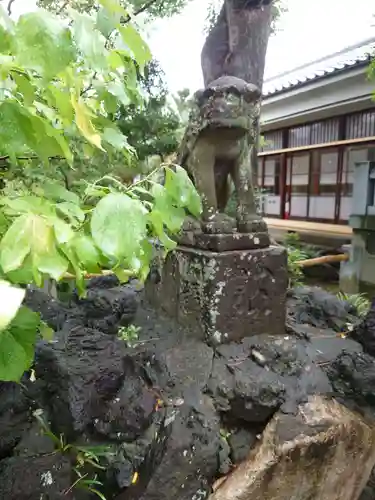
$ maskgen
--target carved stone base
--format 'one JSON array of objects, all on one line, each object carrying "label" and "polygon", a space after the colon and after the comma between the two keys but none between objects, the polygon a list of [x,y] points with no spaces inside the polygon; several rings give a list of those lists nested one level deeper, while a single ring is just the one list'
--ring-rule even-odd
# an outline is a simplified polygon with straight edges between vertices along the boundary
[{"label": "carved stone base", "polygon": [[266,248],[270,245],[270,240],[268,232],[248,233],[220,234],[211,234],[188,232],[184,232],[179,240],[180,244],[184,246],[194,247],[205,250],[209,250],[215,252],[222,252],[236,250],[244,250]]},{"label": "carved stone base", "polygon": [[146,297],[152,305],[180,323],[189,327],[195,335],[213,345],[241,339],[245,337],[264,333],[275,334],[283,334],[285,327],[285,307],[287,283],[287,258],[285,249],[281,247],[270,247],[262,249],[216,252],[180,246],[168,255],[161,272],[161,280],[157,285],[150,280],[146,283]]}]

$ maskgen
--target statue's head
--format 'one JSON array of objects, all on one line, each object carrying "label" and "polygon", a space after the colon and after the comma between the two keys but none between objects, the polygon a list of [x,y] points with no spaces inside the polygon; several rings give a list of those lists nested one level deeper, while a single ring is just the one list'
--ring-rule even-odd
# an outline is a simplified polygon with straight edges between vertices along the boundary
[{"label": "statue's head", "polygon": [[257,86],[248,83],[241,79],[230,76],[223,76],[212,82],[203,90],[197,91],[194,96],[196,108],[199,113],[199,118],[202,124],[202,128],[228,128],[242,130],[245,134],[251,129],[254,118],[258,116],[261,95],[261,91]]}]

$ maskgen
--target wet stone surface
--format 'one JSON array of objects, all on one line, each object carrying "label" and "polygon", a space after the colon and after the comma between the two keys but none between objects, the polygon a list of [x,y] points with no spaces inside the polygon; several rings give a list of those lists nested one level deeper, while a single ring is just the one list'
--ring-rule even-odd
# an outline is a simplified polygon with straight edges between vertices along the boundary
[{"label": "wet stone surface", "polygon": [[[53,343],[38,343],[34,367],[37,379],[32,383],[25,374],[23,385],[0,383],[0,498],[17,500],[59,500],[88,500],[87,494],[72,486],[76,478],[74,453],[61,453],[43,432],[33,413],[39,410],[54,433],[71,445],[110,446],[111,454],[101,459],[105,470],[99,473],[107,500],[188,500],[209,498],[214,482],[243,462],[257,445],[267,425],[278,415],[279,422],[295,420],[298,408],[316,395],[334,398],[373,423],[375,418],[375,401],[373,394],[375,375],[375,359],[370,355],[373,332],[372,311],[367,319],[352,334],[352,339],[339,337],[336,330],[344,318],[340,306],[327,311],[327,300],[315,301],[317,290],[304,290],[303,300],[298,290],[288,298],[288,325],[276,334],[253,335],[239,341],[212,347],[196,336],[193,329],[182,325],[150,306],[143,293],[133,289],[139,307],[134,313],[133,324],[140,328],[138,340],[131,349],[111,332],[87,327],[86,305],[75,302],[69,307],[54,301],[51,306],[39,292],[28,297],[31,304],[35,298],[34,309],[55,310],[57,317],[65,317]],[[113,284],[117,292],[106,297],[118,296],[121,290],[118,283],[96,283],[98,290],[110,290]],[[370,481],[360,500],[375,498],[374,483]],[[122,323],[117,300],[113,306],[118,328]],[[53,485],[44,484],[48,471],[52,471]],[[104,317],[112,316],[107,304],[102,310]],[[361,344],[355,341],[360,331],[364,337]],[[129,286],[124,291],[124,297],[129,297]],[[57,327],[56,322],[47,315],[48,320]],[[101,321],[99,313],[94,319]]]},{"label": "wet stone surface", "polygon": [[146,284],[146,295],[151,305],[182,325],[189,327],[198,339],[203,340],[213,346],[238,340],[250,336],[262,334],[282,334],[285,326],[285,313],[287,278],[287,264],[285,250],[279,246],[256,250],[233,251],[218,253],[180,247],[175,251],[170,253],[162,269],[160,282],[156,284],[150,281]]}]

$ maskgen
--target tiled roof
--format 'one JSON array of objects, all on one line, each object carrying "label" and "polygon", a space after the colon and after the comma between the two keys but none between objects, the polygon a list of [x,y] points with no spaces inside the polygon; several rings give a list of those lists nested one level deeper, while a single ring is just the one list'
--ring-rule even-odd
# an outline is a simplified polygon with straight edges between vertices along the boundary
[{"label": "tiled roof", "polygon": [[360,44],[348,47],[341,51],[304,65],[292,70],[265,80],[263,86],[263,97],[285,92],[291,89],[305,85],[313,81],[331,76],[350,69],[368,64],[371,58],[375,53],[375,37],[364,41]]}]

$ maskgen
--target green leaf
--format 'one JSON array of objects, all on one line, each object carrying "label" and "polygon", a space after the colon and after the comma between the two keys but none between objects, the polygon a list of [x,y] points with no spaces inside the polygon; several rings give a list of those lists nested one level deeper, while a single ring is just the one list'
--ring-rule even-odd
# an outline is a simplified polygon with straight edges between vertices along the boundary
[{"label": "green leaf", "polygon": [[35,136],[30,118],[26,117],[21,105],[10,100],[7,100],[0,103],[0,121],[1,125],[0,132],[0,152],[10,155],[14,157],[25,152],[28,145],[32,150],[35,143]]},{"label": "green leaf", "polygon": [[52,243],[43,251],[45,252],[35,253],[34,260],[34,266],[38,271],[51,277],[57,281],[61,279],[68,269],[68,262],[58,251],[54,243]]},{"label": "green leaf", "polygon": [[60,244],[67,243],[74,238],[74,233],[69,224],[66,223],[60,219],[56,217],[53,222],[55,235],[56,239]]},{"label": "green leaf", "polygon": [[39,328],[39,332],[43,340],[50,341],[52,341],[54,337],[54,330],[48,326],[45,322],[41,321],[40,324]]},{"label": "green leaf", "polygon": [[72,156],[67,144],[60,131],[55,128],[45,119],[32,113],[30,109],[15,101],[8,99],[0,103],[0,152],[7,154],[16,162],[16,156],[21,154],[24,155],[33,151],[37,154],[47,163],[49,156],[64,156],[70,161]]},{"label": "green leaf", "polygon": [[109,189],[107,188],[97,187],[94,185],[88,185],[85,190],[85,197],[88,198],[104,197],[105,196],[109,193]]},{"label": "green leaf", "polygon": [[105,70],[108,66],[106,57],[108,53],[107,49],[105,47],[106,40],[104,37],[96,27],[94,20],[85,14],[81,14],[71,9],[70,10],[70,14],[73,20],[73,35],[77,45],[85,58],[85,62],[95,70]]},{"label": "green leaf", "polygon": [[79,206],[74,203],[66,201],[68,202],[62,202],[56,204],[56,210],[64,215],[68,218],[72,225],[75,225],[83,223],[85,219],[85,215]]},{"label": "green leaf", "polygon": [[113,271],[117,278],[119,279],[120,283],[124,283],[128,282],[131,277],[134,276],[134,272],[132,270],[120,268],[121,267],[117,267],[113,269]]},{"label": "green leaf", "polygon": [[24,261],[21,267],[13,271],[7,272],[7,279],[11,282],[15,284],[21,284],[26,285],[32,283],[34,280],[34,276],[32,263],[32,259],[29,254]]},{"label": "green leaf", "polygon": [[127,149],[130,147],[125,136],[117,129],[116,128],[112,128],[106,127],[108,128],[105,128],[102,136],[104,140],[110,144],[117,149],[121,150],[122,149]]},{"label": "green leaf", "polygon": [[79,196],[75,193],[66,189],[59,184],[50,182],[47,182],[43,184],[42,188],[45,196],[56,201],[66,201],[78,205],[80,204]]},{"label": "green leaf", "polygon": [[[63,137],[62,132],[54,127],[45,120],[43,122],[45,133],[51,141],[54,146],[54,150],[50,152],[49,156],[61,156],[65,158],[71,166],[73,161],[73,156],[68,144],[65,138]],[[43,139],[43,144],[46,143],[46,138]],[[40,156],[43,150],[39,150]],[[39,151],[36,149],[37,153]]]},{"label": "green leaf", "polygon": [[0,25],[0,53],[1,53],[5,54],[9,52],[11,48],[12,38],[8,32]]},{"label": "green leaf", "polygon": [[122,0],[99,0],[99,3],[105,8],[112,14],[118,16],[118,20],[120,21],[122,17],[126,17],[127,16],[127,12],[123,5],[122,4]]},{"label": "green leaf", "polygon": [[100,89],[100,97],[104,104],[107,113],[115,113],[117,110],[119,105],[117,97],[107,91],[107,89]]},{"label": "green leaf", "polygon": [[141,281],[145,281],[149,275],[150,267],[150,263],[153,257],[154,249],[151,243],[147,239],[142,242],[140,255],[139,257],[141,264],[140,270],[138,274]]},{"label": "green leaf", "polygon": [[15,220],[2,239],[0,243],[0,263],[1,267],[5,273],[18,269],[22,264],[31,249],[31,244],[29,230],[29,215],[25,214],[20,216]]},{"label": "green leaf", "polygon": [[26,370],[30,368],[34,358],[34,346],[36,341],[38,328],[40,323],[40,319],[38,315],[25,307],[21,307],[16,316],[8,328],[0,333],[0,380],[18,382]]},{"label": "green leaf", "polygon": [[108,92],[119,99],[121,103],[125,106],[130,106],[128,105],[132,102],[123,83],[119,81],[111,81],[107,86],[107,88]]},{"label": "green leaf", "polygon": [[101,139],[100,135],[96,130],[91,121],[90,116],[91,114],[81,99],[77,100],[72,94],[71,100],[73,107],[75,111],[75,121],[78,128],[82,134],[87,140],[98,148],[104,151],[101,145]]},{"label": "green leaf", "polygon": [[177,243],[170,238],[169,237],[164,230],[164,223],[163,218],[160,212],[156,211],[152,211],[148,216],[148,221],[151,225],[153,230],[153,234],[158,237],[163,246],[168,250],[172,250],[176,247]]},{"label": "green leaf", "polygon": [[126,195],[127,194],[110,194],[101,199],[93,211],[91,223],[91,230],[94,241],[98,248],[106,255],[120,260],[124,258],[130,260],[133,256],[138,254],[141,241],[146,237],[146,218],[147,212],[141,202]]},{"label": "green leaf", "polygon": [[25,14],[20,17],[16,26],[14,39],[15,43],[16,60],[21,66],[38,72],[43,75],[49,80],[67,68],[75,60],[75,52],[69,28],[65,25],[56,17],[44,10],[38,11]]},{"label": "green leaf", "polygon": [[5,273],[18,269],[23,263],[29,253],[32,258],[32,269],[36,283],[39,284],[41,280],[40,273],[49,275],[58,281],[67,270],[68,264],[65,258],[60,255],[56,247],[53,227],[43,217],[32,214],[25,214],[17,218],[10,227],[0,243],[0,263],[2,268]]},{"label": "green leaf", "polygon": [[10,33],[14,33],[14,23],[12,19],[10,17],[3,6],[4,5],[0,5],[0,26],[2,26],[6,31]]},{"label": "green leaf", "polygon": [[23,213],[27,214],[32,213],[40,215],[44,215],[49,216],[54,215],[54,209],[50,202],[47,200],[37,196],[30,195],[17,198],[12,198],[4,197],[0,198],[0,204],[5,205],[7,212],[11,214],[17,214]]},{"label": "green leaf", "polygon": [[199,217],[202,210],[202,206],[200,197],[188,175],[185,169],[179,166],[175,166],[175,171],[169,168],[165,168],[166,175],[165,184],[165,188],[169,195],[173,197],[178,206],[185,208],[195,217]]},{"label": "green leaf", "polygon": [[[82,488],[84,489],[90,493],[95,494],[101,500],[106,500],[106,497],[98,490],[94,488],[90,487],[86,488]],[[77,486],[78,488],[80,487],[79,482]]]},{"label": "green leaf", "polygon": [[35,99],[35,89],[31,82],[29,78],[24,75],[16,71],[11,72],[13,78],[17,85],[17,89],[22,96],[25,105],[32,105]]},{"label": "green leaf", "polygon": [[9,226],[9,221],[3,212],[0,212],[0,236],[4,234],[8,228]]},{"label": "green leaf", "polygon": [[3,7],[0,3],[0,53],[7,54],[11,50],[12,42],[13,42],[14,24]]},{"label": "green leaf", "polygon": [[29,221],[28,225],[29,229],[29,236],[31,243],[31,254],[33,261],[33,269],[37,272],[47,275],[58,281],[68,269],[68,262],[58,251],[56,247],[55,232],[53,226],[48,223],[45,219],[35,216],[29,216]]},{"label": "green leaf", "polygon": [[119,53],[115,50],[111,50],[107,58],[109,64],[112,70],[116,70],[119,68],[123,67],[124,63],[123,59]]},{"label": "green leaf", "polygon": [[83,268],[89,272],[95,273],[99,271],[100,254],[94,244],[93,240],[89,236],[83,235],[79,235],[73,240],[72,245]]},{"label": "green leaf", "polygon": [[63,120],[63,122],[67,127],[73,122],[74,118],[74,109],[71,102],[71,98],[70,93],[59,88],[55,84],[51,84],[48,88],[50,94],[53,101],[53,105],[58,109],[60,116]]},{"label": "green leaf", "polygon": [[71,241],[66,244],[60,245],[60,249],[68,260],[70,265],[74,272],[76,277],[76,285],[80,295],[83,295],[85,291],[85,285],[83,273],[76,253],[72,245]]},{"label": "green leaf", "polygon": [[113,31],[115,26],[119,23],[121,18],[121,14],[111,12],[106,7],[100,7],[97,13],[96,21],[96,25],[98,29],[106,39]]},{"label": "green leaf", "polygon": [[126,47],[134,58],[141,69],[151,60],[151,53],[149,47],[138,32],[129,22],[126,26],[120,27],[119,30],[123,41]]},{"label": "green leaf", "polygon": [[183,209],[175,206],[174,199],[162,185],[158,184],[154,184],[151,189],[151,193],[154,198],[155,203],[153,208],[153,212],[158,211],[166,227],[172,232],[176,232],[180,230],[185,218],[185,213]]}]

